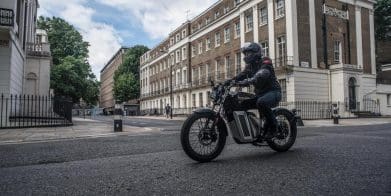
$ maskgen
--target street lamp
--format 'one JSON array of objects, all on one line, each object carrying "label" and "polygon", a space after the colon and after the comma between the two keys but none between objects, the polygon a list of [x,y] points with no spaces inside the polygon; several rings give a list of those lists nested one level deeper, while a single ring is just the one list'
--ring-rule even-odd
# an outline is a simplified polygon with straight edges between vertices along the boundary
[{"label": "street lamp", "polygon": [[[170,71],[170,107],[171,105],[170,113],[170,117],[172,120],[173,116],[173,90],[172,75],[173,75],[172,72],[172,65],[169,61]],[[160,50],[161,53],[168,53],[168,51],[166,50]]]}]

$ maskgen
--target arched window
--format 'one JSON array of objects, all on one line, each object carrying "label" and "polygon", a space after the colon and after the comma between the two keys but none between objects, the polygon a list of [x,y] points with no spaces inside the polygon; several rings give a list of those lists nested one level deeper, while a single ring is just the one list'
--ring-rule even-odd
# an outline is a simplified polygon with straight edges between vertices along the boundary
[{"label": "arched window", "polygon": [[357,109],[357,105],[356,92],[357,83],[355,78],[353,77],[352,76],[349,80],[348,84],[349,94],[349,108],[350,110],[354,110]]}]

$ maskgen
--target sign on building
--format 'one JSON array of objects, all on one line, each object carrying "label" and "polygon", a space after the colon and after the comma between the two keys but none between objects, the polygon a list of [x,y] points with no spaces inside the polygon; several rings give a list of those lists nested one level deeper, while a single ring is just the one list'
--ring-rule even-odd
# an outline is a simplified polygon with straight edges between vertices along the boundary
[{"label": "sign on building", "polygon": [[13,10],[10,9],[0,8],[0,26],[13,26],[14,18],[13,20],[14,15]]},{"label": "sign on building", "polygon": [[328,6],[324,4],[324,9],[323,7],[324,14],[337,17],[342,19],[349,20],[349,18],[348,11],[339,10],[339,9]]}]

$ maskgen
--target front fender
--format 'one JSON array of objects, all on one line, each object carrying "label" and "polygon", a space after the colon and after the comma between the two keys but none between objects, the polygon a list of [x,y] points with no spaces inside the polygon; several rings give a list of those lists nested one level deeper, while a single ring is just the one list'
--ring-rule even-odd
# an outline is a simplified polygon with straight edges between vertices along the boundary
[{"label": "front fender", "polygon": [[226,136],[228,136],[227,125],[226,127],[225,121],[221,118],[220,117],[216,112],[209,108],[199,108],[195,110],[194,109],[193,114],[204,114],[214,116],[217,118],[219,118],[218,124],[217,125],[219,130]]},{"label": "front fender", "polygon": [[194,109],[193,113],[204,114],[208,114],[217,115],[217,113],[211,109],[209,108],[199,108],[195,110]]}]

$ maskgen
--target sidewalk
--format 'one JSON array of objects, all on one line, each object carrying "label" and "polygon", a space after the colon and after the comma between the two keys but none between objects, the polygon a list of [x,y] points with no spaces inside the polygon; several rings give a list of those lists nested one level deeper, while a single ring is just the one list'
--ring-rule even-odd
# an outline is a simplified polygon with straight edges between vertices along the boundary
[{"label": "sidewalk", "polygon": [[[354,126],[367,125],[371,125],[382,124],[391,123],[391,117],[380,117],[378,118],[359,118],[343,119],[339,119],[339,124],[335,125],[334,123],[333,125],[333,119],[312,120],[303,120],[304,124],[304,127],[315,127],[336,126]],[[169,117],[168,119],[164,116],[143,116],[133,117],[133,116],[130,118],[143,118],[148,119],[167,120],[171,120]],[[183,121],[188,117],[184,116],[180,116],[176,117],[173,117],[172,121],[173,120],[179,120]]]},{"label": "sidewalk", "polygon": [[113,132],[113,125],[94,120],[89,119],[75,118],[74,116],[73,121],[74,125],[66,127],[50,127],[32,128],[10,129],[0,129],[0,144],[24,143],[45,141],[62,140],[84,138],[90,138],[103,137],[123,135],[142,135],[155,133],[159,133],[161,131],[155,129],[138,127],[128,126],[127,125],[123,126],[123,132]]}]

